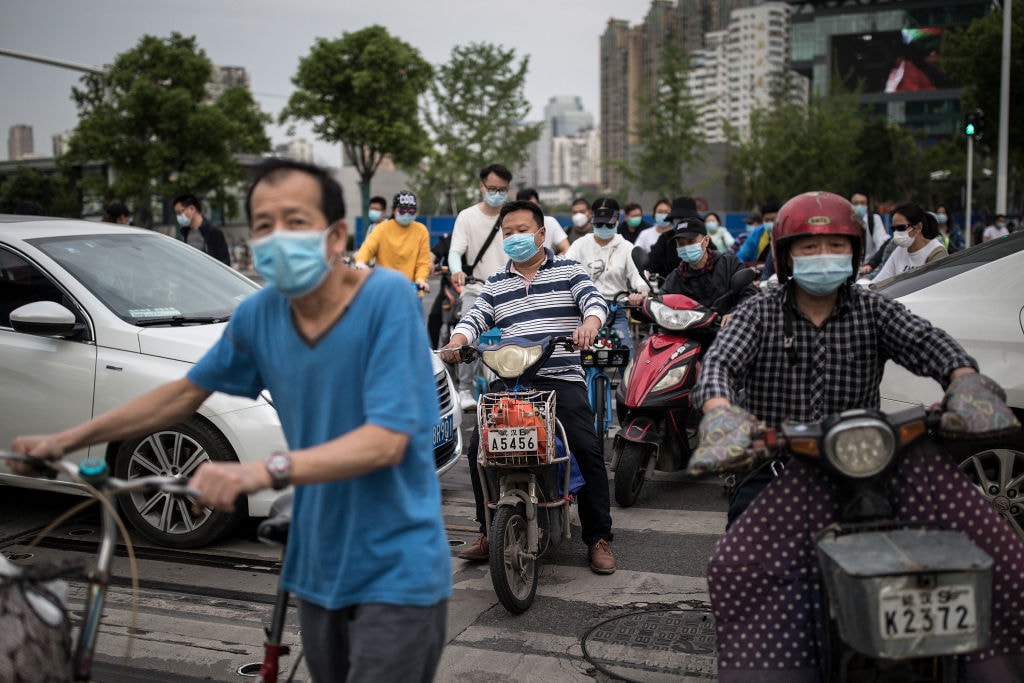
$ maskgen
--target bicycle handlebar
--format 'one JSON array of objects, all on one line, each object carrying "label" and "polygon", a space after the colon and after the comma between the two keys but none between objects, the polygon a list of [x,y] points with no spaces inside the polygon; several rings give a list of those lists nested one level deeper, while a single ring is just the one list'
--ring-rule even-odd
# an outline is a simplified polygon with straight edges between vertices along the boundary
[{"label": "bicycle handlebar", "polygon": [[[100,488],[106,493],[115,494],[138,491],[159,490],[175,495],[198,500],[201,495],[198,490],[188,487],[182,478],[154,475],[128,480],[107,476],[102,480]],[[53,475],[63,472],[78,483],[87,482],[87,478],[81,474],[81,468],[76,464],[58,459],[42,458],[0,451],[0,459],[20,462],[29,465],[44,474]]]}]

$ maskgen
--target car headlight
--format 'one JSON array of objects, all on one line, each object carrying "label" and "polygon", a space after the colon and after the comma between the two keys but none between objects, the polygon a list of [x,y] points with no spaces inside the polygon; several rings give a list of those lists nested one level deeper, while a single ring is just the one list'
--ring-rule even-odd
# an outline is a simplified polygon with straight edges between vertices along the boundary
[{"label": "car headlight", "polygon": [[689,364],[687,363],[671,369],[655,384],[652,391],[656,392],[669,389],[674,386],[682,383],[686,376]]},{"label": "car headlight", "polygon": [[485,351],[482,355],[483,363],[502,378],[509,379],[521,376],[527,369],[537,362],[543,352],[543,345],[524,347],[513,345],[507,345],[495,350]]},{"label": "car headlight", "polygon": [[824,440],[824,449],[827,460],[841,473],[852,478],[865,478],[873,476],[884,470],[891,462],[895,453],[895,437],[890,426],[881,420],[873,418],[859,418],[841,422],[828,432]]},{"label": "car headlight", "polygon": [[703,321],[708,315],[705,311],[676,309],[657,301],[652,301],[649,306],[649,310],[656,323],[663,328],[674,330],[681,330]]}]

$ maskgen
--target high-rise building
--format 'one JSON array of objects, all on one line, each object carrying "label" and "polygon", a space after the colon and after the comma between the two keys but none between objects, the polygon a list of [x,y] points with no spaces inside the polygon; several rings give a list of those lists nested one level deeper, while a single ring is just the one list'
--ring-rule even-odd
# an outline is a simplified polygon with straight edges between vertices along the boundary
[{"label": "high-rise building", "polygon": [[526,173],[527,176],[533,175],[534,179],[531,184],[544,186],[559,182],[552,179],[555,173],[554,140],[561,138],[575,138],[582,130],[593,129],[594,125],[593,114],[585,110],[580,96],[560,95],[550,98],[544,110],[544,119],[542,123],[541,134],[535,147],[535,154],[531,155],[535,162],[536,170],[535,174]]},{"label": "high-rise building", "polygon": [[706,49],[691,52],[690,92],[698,108],[706,142],[714,144],[726,141],[723,122],[727,122],[744,137],[748,134],[751,114],[756,109],[770,106],[772,82],[787,74],[793,97],[806,102],[807,86],[805,77],[789,70],[789,17],[791,10],[788,4],[780,2],[768,2],[758,6],[733,10],[730,14],[728,26],[725,30],[706,33]]},{"label": "high-rise building", "polygon": [[726,28],[731,10],[755,5],[754,0],[658,0],[652,0],[648,13],[641,24],[634,26],[623,20],[611,18],[604,33],[600,38],[601,144],[603,158],[602,183],[606,188],[617,189],[625,185],[621,165],[627,162],[636,143],[635,132],[647,115],[643,105],[656,85],[664,48],[671,40],[686,53],[706,48],[705,38],[708,32],[720,31]]},{"label": "high-rise building", "polygon": [[68,150],[69,142],[73,135],[73,131],[67,130],[60,133],[53,134],[51,137],[53,157],[58,158],[64,155]]},{"label": "high-rise building", "polygon": [[[932,0],[909,2],[878,0],[868,3],[823,3],[819,0],[791,0],[791,68],[807,76],[813,94],[826,97],[838,85],[850,92],[859,89],[858,102],[886,120],[930,138],[947,137],[956,133],[962,120],[959,84],[953,82],[941,69],[941,34],[952,28],[964,27],[991,10],[990,0]],[[833,84],[833,74],[838,74],[843,83]]]},{"label": "high-rise building", "polygon": [[34,150],[33,131],[31,125],[21,124],[17,124],[9,127],[8,144],[8,158],[13,161],[23,159],[34,155]]},{"label": "high-rise building", "polygon": [[249,73],[244,67],[234,66],[224,66],[214,65],[210,81],[206,88],[208,100],[214,101],[219,98],[225,90],[231,87],[241,87],[251,91],[251,81]]}]

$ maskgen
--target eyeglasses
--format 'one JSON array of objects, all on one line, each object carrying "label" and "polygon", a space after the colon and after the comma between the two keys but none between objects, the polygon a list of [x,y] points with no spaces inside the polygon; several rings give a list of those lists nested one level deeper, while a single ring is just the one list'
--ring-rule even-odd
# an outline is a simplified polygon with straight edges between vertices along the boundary
[{"label": "eyeglasses", "polygon": [[418,209],[414,207],[404,207],[402,208],[397,208],[396,211],[397,214],[416,215]]},{"label": "eyeglasses", "polygon": [[493,193],[507,193],[510,188],[507,186],[502,187],[492,186],[485,186],[486,191]]}]

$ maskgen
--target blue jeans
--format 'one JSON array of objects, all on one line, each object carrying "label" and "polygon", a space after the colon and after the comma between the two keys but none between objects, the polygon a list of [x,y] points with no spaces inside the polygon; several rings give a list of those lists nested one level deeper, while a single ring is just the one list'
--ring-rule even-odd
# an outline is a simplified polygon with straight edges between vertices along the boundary
[{"label": "blue jeans", "polygon": [[298,599],[298,612],[303,649],[313,681],[317,683],[334,682],[363,683],[430,683],[434,678],[446,637],[447,599],[426,607],[369,603],[332,610]]}]

